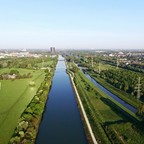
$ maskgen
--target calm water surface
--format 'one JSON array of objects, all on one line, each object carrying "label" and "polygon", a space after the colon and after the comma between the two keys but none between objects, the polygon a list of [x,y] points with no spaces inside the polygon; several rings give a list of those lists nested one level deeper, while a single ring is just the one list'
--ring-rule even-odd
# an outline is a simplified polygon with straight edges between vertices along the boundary
[{"label": "calm water surface", "polygon": [[117,96],[112,93],[101,85],[95,80],[86,73],[85,74],[89,80],[90,80],[99,88],[108,95],[117,101],[125,107],[134,113],[138,112],[137,111],[137,109],[127,103],[123,100],[121,99]]},{"label": "calm water surface", "polygon": [[81,119],[78,109],[74,94],[70,81],[69,77],[66,72],[66,69],[65,62],[59,60],[65,60],[60,56],[59,55],[59,59],[53,79],[52,87],[49,94],[48,99],[43,117],[42,121],[41,122],[38,135],[37,134],[36,144],[88,144],[85,133]]}]

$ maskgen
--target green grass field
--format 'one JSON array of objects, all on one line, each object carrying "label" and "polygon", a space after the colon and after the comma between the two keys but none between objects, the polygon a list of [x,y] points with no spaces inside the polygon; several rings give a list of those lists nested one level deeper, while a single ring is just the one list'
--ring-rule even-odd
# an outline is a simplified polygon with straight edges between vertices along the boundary
[{"label": "green grass field", "polygon": [[[100,70],[105,70],[112,69],[116,69],[116,67],[108,64],[100,63]],[[98,72],[99,66],[99,64],[97,63],[95,64],[94,65],[94,70],[95,68]]]},{"label": "green grass field", "polygon": [[53,65],[53,61],[52,60],[48,62],[46,61],[45,63],[45,61],[41,63],[37,63],[37,66],[41,67],[45,67]]},{"label": "green grass field", "polygon": [[[24,74],[30,73],[32,74],[32,78],[23,79],[9,80],[0,80],[1,84],[0,95],[0,144],[7,144],[9,141],[17,124],[18,120],[22,113],[30,102],[36,93],[37,90],[43,80],[45,75],[43,70],[32,70],[22,69],[18,69],[18,71],[22,74],[26,73]],[[35,87],[30,87],[29,84],[33,79],[35,83]],[[8,72],[11,70],[9,69],[2,69],[1,68],[0,73]]]},{"label": "green grass field", "polygon": [[0,69],[0,74],[4,73],[8,73],[13,69],[14,69],[18,70],[20,74],[25,74],[30,73],[34,74],[35,70],[28,69],[16,68],[2,68],[4,69]]},{"label": "green grass field", "polygon": [[[136,121],[137,118],[136,116],[132,114],[121,106],[115,101],[114,101],[101,91],[88,80],[80,70],[76,75],[75,80],[80,96],[86,111],[87,115],[92,126],[92,128],[98,141],[102,141],[99,143],[124,143],[122,144],[128,143],[130,144],[143,143],[144,139],[144,132],[143,134],[144,129],[141,122],[137,120]],[[127,115],[128,112],[131,115],[136,118],[134,121],[134,119]],[[121,111],[118,107],[122,108],[125,112]]]}]

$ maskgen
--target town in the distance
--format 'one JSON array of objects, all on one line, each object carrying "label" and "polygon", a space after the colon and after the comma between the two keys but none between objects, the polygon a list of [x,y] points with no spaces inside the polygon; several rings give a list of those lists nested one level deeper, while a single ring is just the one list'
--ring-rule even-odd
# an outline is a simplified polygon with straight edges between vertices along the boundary
[{"label": "town in the distance", "polygon": [[45,49],[1,49],[0,52],[0,144],[66,144],[144,144],[144,78],[144,49],[93,49],[58,49],[54,47],[52,47]]}]

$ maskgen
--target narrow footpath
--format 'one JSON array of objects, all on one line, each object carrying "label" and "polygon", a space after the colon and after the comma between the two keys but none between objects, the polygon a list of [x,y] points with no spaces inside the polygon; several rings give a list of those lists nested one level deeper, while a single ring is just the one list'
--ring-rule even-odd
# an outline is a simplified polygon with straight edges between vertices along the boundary
[{"label": "narrow footpath", "polygon": [[76,87],[73,80],[74,78],[74,74],[72,73],[73,74],[69,73],[70,78],[74,89],[76,94],[76,96],[78,100],[78,102],[79,104],[84,118],[88,129],[91,137],[94,144],[98,144],[95,137],[90,124],[87,116],[82,103],[79,95]]}]

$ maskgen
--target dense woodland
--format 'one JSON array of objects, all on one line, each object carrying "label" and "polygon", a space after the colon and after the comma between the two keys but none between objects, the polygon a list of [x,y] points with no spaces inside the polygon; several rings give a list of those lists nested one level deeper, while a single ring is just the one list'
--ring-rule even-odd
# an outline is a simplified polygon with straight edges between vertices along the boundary
[{"label": "dense woodland", "polygon": [[[139,74],[126,70],[120,69],[118,70],[105,70],[101,71],[100,76],[100,77],[104,79],[109,83],[118,88],[125,91],[126,92],[131,94],[132,95],[136,96],[136,88],[138,81],[138,77],[144,78],[143,77],[141,74]],[[142,86],[141,84],[141,97],[143,97],[144,95],[144,79],[142,79],[141,82]]]}]

